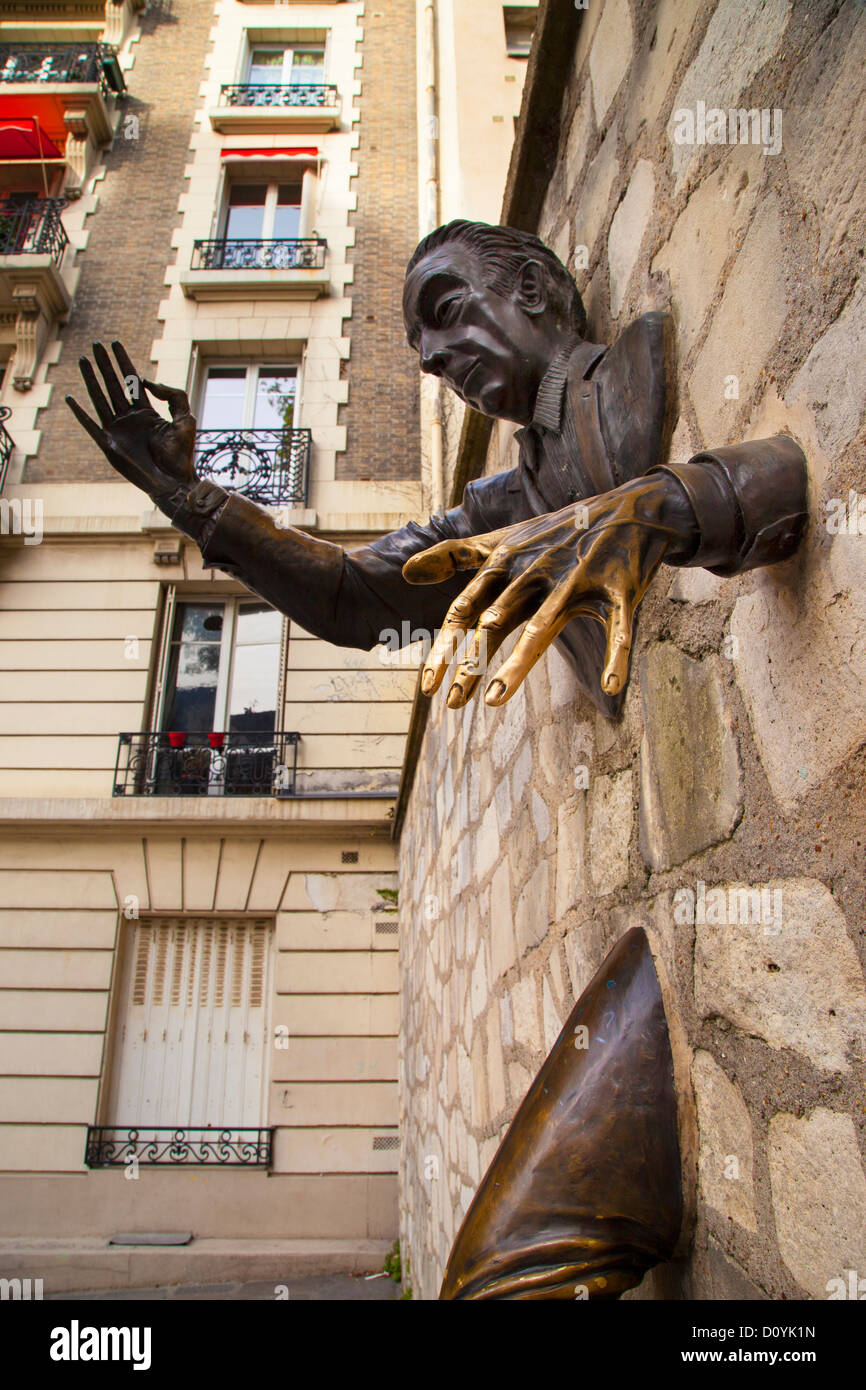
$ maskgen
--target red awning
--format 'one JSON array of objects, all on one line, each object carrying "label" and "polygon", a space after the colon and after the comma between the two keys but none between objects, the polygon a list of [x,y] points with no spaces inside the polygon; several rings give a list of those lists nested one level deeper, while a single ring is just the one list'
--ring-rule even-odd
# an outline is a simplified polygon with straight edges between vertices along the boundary
[{"label": "red awning", "polygon": [[41,160],[64,159],[63,155],[34,117],[0,117],[0,160]]},{"label": "red awning", "polygon": [[253,157],[257,158],[279,156],[297,158],[317,158],[320,154],[318,147],[301,147],[297,148],[223,148],[221,152],[221,158],[242,157]]}]

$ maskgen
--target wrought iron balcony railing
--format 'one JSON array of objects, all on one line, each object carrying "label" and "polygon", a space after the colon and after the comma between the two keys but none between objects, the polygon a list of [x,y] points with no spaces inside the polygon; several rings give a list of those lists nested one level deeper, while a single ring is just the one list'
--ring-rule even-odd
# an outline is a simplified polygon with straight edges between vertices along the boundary
[{"label": "wrought iron balcony railing", "polygon": [[64,198],[35,198],[24,203],[8,199],[0,201],[0,255],[18,255],[30,253],[48,253],[59,268],[68,242],[68,238],[61,220],[61,211],[67,204]]},{"label": "wrought iron balcony railing", "polygon": [[66,43],[48,44],[16,43],[12,44],[0,44],[0,83],[70,83],[97,84],[103,95],[121,95],[126,91],[125,82],[113,47],[102,43]]},{"label": "wrought iron balcony railing", "polygon": [[196,468],[199,475],[262,504],[304,508],[307,503],[311,437],[310,429],[234,429],[234,430],[198,430],[196,445]]},{"label": "wrought iron balcony railing", "polygon": [[5,427],[5,421],[11,416],[11,407],[1,406],[0,411],[0,492],[2,492],[11,455],[14,446],[14,442]]},{"label": "wrought iron balcony railing", "polygon": [[294,732],[224,732],[198,733],[149,731],[119,734],[113,796],[243,796],[294,795],[297,781],[297,752],[300,735]]},{"label": "wrought iron balcony railing", "polygon": [[328,84],[245,84],[221,85],[220,105],[248,107],[327,107],[336,106],[338,102],[338,87]]},{"label": "wrought iron balcony railing", "polygon": [[165,1127],[88,1126],[84,1164],[89,1168],[129,1166],[132,1159],[145,1166],[157,1165],[206,1164],[226,1166],[253,1166],[267,1168],[271,1166],[273,1135],[273,1128]]},{"label": "wrought iron balcony railing", "polygon": [[192,270],[261,270],[270,269],[291,270],[324,268],[327,243],[323,238],[283,239],[266,240],[196,240],[190,265]]}]

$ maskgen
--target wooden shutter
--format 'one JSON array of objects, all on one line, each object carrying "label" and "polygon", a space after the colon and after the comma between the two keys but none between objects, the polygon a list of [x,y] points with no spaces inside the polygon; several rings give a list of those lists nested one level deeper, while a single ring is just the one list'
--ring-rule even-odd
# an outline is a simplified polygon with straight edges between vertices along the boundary
[{"label": "wooden shutter", "polygon": [[258,1127],[266,1123],[266,1036],[274,923],[268,918],[217,918],[177,916],[129,922],[113,1061],[109,1124],[121,1126],[189,1126]]}]

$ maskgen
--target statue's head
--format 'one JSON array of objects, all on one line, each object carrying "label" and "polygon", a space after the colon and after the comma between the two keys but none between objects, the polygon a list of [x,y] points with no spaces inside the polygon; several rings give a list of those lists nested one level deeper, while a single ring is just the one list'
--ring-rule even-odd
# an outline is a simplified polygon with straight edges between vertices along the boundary
[{"label": "statue's head", "polygon": [[586,320],[582,300],[572,277],[555,254],[537,236],[510,228],[456,220],[433,231],[420,242],[408,264],[402,299],[408,342],[419,352],[422,370],[440,376],[464,400],[484,414],[525,422],[530,420],[539,383],[553,356],[567,343],[584,335]]}]

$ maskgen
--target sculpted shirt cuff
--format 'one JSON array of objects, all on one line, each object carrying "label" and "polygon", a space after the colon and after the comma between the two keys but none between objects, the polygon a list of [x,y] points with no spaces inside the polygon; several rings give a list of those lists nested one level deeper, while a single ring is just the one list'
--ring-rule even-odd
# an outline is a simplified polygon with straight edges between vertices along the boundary
[{"label": "sculpted shirt cuff", "polygon": [[805,455],[793,439],[781,434],[770,439],[750,441],[699,453],[682,465],[660,465],[658,471],[668,472],[677,478],[687,493],[700,527],[700,538],[695,552],[678,563],[704,567],[724,577],[788,558],[797,550],[807,518],[807,476]]},{"label": "sculpted shirt cuff", "polygon": [[206,480],[199,480],[190,490],[179,488],[174,494],[158,503],[159,507],[169,518],[174,526],[195,541],[204,550],[219,517],[229,499],[229,494],[219,486]]}]

